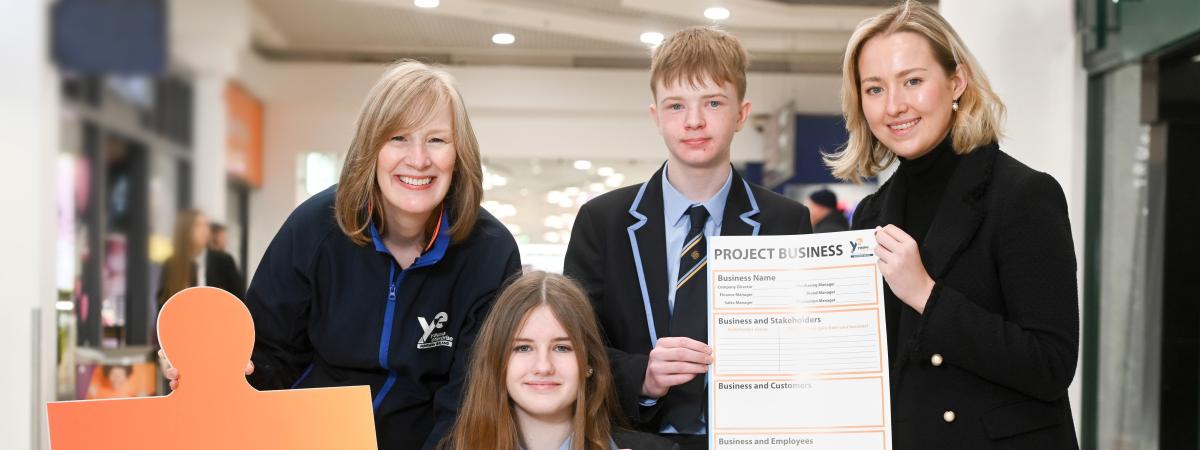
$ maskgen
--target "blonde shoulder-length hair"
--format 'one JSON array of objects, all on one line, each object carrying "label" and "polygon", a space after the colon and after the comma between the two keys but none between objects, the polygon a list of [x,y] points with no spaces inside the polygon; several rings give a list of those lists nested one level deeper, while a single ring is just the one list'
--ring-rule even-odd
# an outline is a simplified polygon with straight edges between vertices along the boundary
[{"label": "blonde shoulder-length hair", "polygon": [[[483,193],[481,164],[478,143],[469,120],[465,106],[451,76],[445,72],[413,60],[401,60],[391,66],[370,90],[361,108],[337,187],[334,210],[339,227],[356,244],[365,245],[372,241],[367,227],[375,220],[380,234],[386,233],[387,221],[383,197],[376,176],[378,155],[384,144],[397,132],[404,133],[427,124],[440,108],[449,107],[452,115],[452,138],[456,156],[451,183],[442,205],[447,214],[452,243],[459,243],[466,239],[475,224]],[[432,236],[441,217],[435,212],[426,222],[426,236]]]},{"label": "blonde shoulder-length hair", "polygon": [[953,114],[951,123],[952,147],[957,154],[965,154],[980,146],[999,141],[1002,134],[1001,126],[1005,112],[1004,104],[991,88],[987,78],[974,57],[954,30],[935,10],[914,0],[906,0],[860,23],[848,42],[844,58],[841,100],[848,138],[844,148],[836,153],[825,155],[825,162],[832,170],[834,177],[857,183],[874,176],[893,162],[897,157],[874,136],[862,110],[860,76],[858,63],[864,43],[873,38],[903,32],[913,32],[925,38],[932,49],[934,58],[949,76],[960,69],[967,85],[959,100],[959,109]]}]

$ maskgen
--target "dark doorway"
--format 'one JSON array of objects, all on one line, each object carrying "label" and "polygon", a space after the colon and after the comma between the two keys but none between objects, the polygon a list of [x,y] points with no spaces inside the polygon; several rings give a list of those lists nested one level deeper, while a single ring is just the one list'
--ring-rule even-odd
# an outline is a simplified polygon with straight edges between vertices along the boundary
[{"label": "dark doorway", "polygon": [[1200,37],[1176,48],[1158,59],[1157,98],[1159,124],[1165,127],[1165,196],[1163,272],[1162,356],[1160,422],[1160,449],[1200,448],[1200,343],[1200,283],[1195,260],[1200,251],[1200,239],[1195,235],[1196,225],[1200,223],[1200,179],[1195,174],[1200,163]]}]

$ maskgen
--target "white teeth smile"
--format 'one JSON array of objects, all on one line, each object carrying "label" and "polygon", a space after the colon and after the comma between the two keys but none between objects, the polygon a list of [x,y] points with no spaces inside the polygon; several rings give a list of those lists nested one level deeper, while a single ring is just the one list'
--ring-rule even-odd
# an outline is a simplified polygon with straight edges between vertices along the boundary
[{"label": "white teeth smile", "polygon": [[896,125],[889,125],[890,128],[894,130],[904,130],[910,128],[917,123],[918,119],[913,120]]},{"label": "white teeth smile", "polygon": [[417,186],[422,186],[431,183],[433,178],[417,178],[402,176],[397,176],[401,181],[407,184]]}]

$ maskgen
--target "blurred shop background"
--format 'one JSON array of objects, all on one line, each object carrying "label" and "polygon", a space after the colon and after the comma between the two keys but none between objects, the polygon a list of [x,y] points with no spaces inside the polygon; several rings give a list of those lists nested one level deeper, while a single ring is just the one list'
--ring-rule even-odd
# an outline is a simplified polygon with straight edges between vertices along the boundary
[{"label": "blurred shop background", "polygon": [[[749,180],[801,201],[820,188],[837,193],[840,212],[849,216],[879,180],[861,185],[837,183],[819,161],[846,141],[838,95],[842,52],[855,24],[892,3],[886,0],[4,0],[0,7],[0,143],[7,216],[0,234],[0,338],[7,377],[0,390],[0,432],[7,448],[48,449],[44,407],[47,401],[163,394],[154,357],[157,293],[179,211],[195,208],[226,229],[228,251],[247,283],[278,226],[298,203],[336,182],[359,103],[388,62],[408,57],[445,66],[458,80],[481,144],[485,168],[485,207],[507,224],[529,266],[559,272],[575,213],[590,197],[647,179],[665,161],[666,151],[649,115],[648,52],[663,36],[691,24],[718,24],[739,37],[752,55],[747,94],[754,115],[733,143],[733,162]],[[1190,170],[1200,166],[1200,3],[1195,0],[933,0],[974,52],[1010,111],[1002,149],[1056,178],[1067,193],[1079,266],[1083,333],[1080,365],[1070,392],[1084,449],[1192,449],[1200,447],[1200,282],[1196,272],[1199,183]]]}]

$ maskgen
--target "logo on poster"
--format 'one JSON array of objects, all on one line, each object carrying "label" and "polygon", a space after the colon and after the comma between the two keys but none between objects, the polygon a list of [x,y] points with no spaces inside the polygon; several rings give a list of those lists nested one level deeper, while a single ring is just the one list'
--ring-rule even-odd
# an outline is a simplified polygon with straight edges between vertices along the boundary
[{"label": "logo on poster", "polygon": [[870,257],[875,256],[871,246],[865,244],[862,238],[858,238],[849,242],[851,249],[849,257],[853,258]]}]

